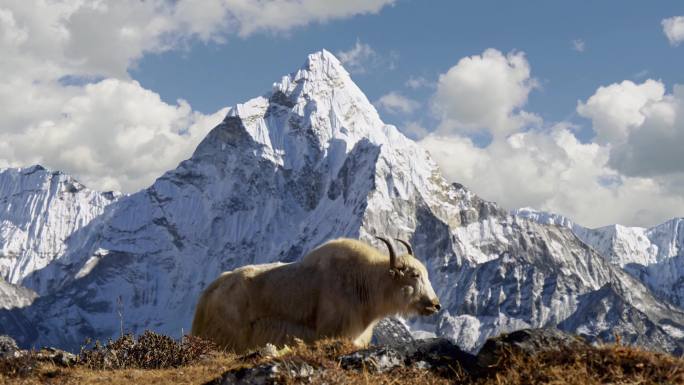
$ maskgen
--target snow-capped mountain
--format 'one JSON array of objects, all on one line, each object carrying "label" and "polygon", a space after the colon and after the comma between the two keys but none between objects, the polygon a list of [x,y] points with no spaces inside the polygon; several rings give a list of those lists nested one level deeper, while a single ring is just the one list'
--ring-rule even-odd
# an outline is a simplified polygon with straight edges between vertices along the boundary
[{"label": "snow-capped mountain", "polygon": [[324,51],[310,55],[302,68],[280,80],[267,94],[231,108],[224,121],[212,130],[189,159],[159,178],[150,188],[119,199],[68,238],[51,262],[20,281],[42,295],[27,306],[0,311],[0,333],[12,334],[24,345],[53,345],[76,349],[85,337],[104,338],[119,335],[121,319],[126,330],[139,332],[147,328],[176,336],[189,329],[195,302],[201,290],[222,271],[255,262],[293,261],[328,239],[344,236],[372,241],[375,233],[411,240],[416,254],[424,260],[445,308],[438,315],[409,321],[413,328],[451,337],[468,350],[477,349],[489,335],[518,328],[556,325],[592,339],[612,339],[616,331],[626,340],[662,350],[681,351],[684,344],[684,311],[656,299],[648,288],[581,241],[570,229],[510,214],[459,185],[447,183],[427,153],[393,126],[384,124],[375,109],[334,56]]},{"label": "snow-capped mountain", "polygon": [[42,269],[55,259],[60,257],[66,252],[66,239],[88,224],[95,218],[101,215],[107,206],[118,199],[121,194],[112,192],[99,192],[88,189],[72,177],[61,172],[50,171],[40,166],[33,166],[28,168],[10,169],[0,169],[0,277],[9,283],[22,284],[25,278],[35,271]]},{"label": "snow-capped mountain", "polygon": [[537,211],[527,208],[514,210],[513,214],[531,219],[541,223],[554,224],[572,229],[579,238],[599,252],[607,261],[622,268],[647,285],[658,297],[681,307],[684,306],[684,218],[675,218],[651,228],[635,227],[630,227],[619,225],[612,225],[594,229],[585,228],[560,215]]}]

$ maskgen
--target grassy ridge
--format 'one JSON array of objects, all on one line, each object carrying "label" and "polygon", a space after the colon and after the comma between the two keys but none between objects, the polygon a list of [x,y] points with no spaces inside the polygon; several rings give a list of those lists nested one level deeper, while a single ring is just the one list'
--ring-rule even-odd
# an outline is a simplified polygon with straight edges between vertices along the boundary
[{"label": "grassy ridge", "polygon": [[[339,357],[356,351],[351,345],[336,341],[328,341],[309,346],[301,345],[272,354],[256,353],[240,356],[215,350],[212,345],[198,339],[189,338],[179,341],[148,332],[136,339],[127,335],[115,341],[83,350],[74,364],[64,367],[52,362],[35,360],[29,355],[18,358],[0,359],[0,383],[25,384],[105,384],[109,385],[156,384],[192,384],[219,383],[223,372],[247,369],[275,362],[288,366],[307,364],[317,370],[309,379],[313,384],[345,384],[349,383],[372,384],[539,384],[684,384],[684,359],[619,345],[607,345],[599,347],[584,346],[545,351],[532,355],[514,351],[502,351],[498,362],[475,371],[464,369],[457,360],[444,367],[427,369],[414,366],[396,368],[384,373],[367,370],[344,370],[340,364]],[[283,372],[278,383],[297,383],[294,378]]]}]

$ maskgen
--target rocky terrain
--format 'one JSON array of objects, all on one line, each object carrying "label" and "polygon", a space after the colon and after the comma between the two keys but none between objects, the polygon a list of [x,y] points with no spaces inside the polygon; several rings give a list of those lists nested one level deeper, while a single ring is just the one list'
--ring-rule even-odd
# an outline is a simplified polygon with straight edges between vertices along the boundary
[{"label": "rocky terrain", "polygon": [[188,337],[180,342],[148,331],[136,339],[129,334],[107,344],[83,349],[78,356],[53,349],[45,349],[38,352],[21,350],[8,337],[0,337],[0,383],[57,384],[106,383],[110,385],[167,383],[186,384],[338,384],[361,383],[386,384],[518,384],[543,383],[586,384],[682,383],[684,379],[684,360],[664,354],[653,353],[619,345],[591,346],[581,339],[554,329],[526,329],[489,339],[477,355],[466,353],[448,339],[436,338],[373,346],[367,349],[357,350],[340,341],[324,341],[309,346],[301,344],[279,348],[269,346],[246,355],[238,356],[214,350],[206,342]]},{"label": "rocky terrain", "polygon": [[601,233],[548,219],[551,214],[509,212],[460,185],[447,183],[427,152],[390,125],[384,124],[375,109],[332,53],[323,51],[310,55],[302,67],[274,84],[268,93],[231,108],[224,120],[207,135],[190,158],[158,178],[150,187],[128,196],[90,191],[70,177],[38,166],[0,171],[0,269],[0,333],[12,335],[22,347],[51,345],[76,352],[87,337],[104,340],[120,335],[122,330],[138,334],[147,329],[178,338],[189,329],[195,302],[201,290],[222,271],[253,263],[296,260],[326,240],[344,236],[373,241],[376,234],[407,239],[426,265],[444,308],[436,316],[406,320],[413,335],[447,338],[466,352],[475,353],[489,337],[520,329],[553,326],[595,342],[616,340],[680,354],[684,346],[684,311],[678,304],[682,268],[670,271],[668,280],[660,278],[680,263],[681,222],[647,234],[660,251],[635,258],[630,247],[621,247]]}]

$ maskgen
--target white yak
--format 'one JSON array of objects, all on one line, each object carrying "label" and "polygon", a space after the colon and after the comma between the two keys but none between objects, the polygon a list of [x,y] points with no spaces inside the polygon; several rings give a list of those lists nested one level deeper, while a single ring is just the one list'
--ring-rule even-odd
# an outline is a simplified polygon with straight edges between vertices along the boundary
[{"label": "white yak", "polygon": [[228,350],[240,353],[271,343],[277,345],[290,344],[295,337],[308,342],[326,338],[339,338],[351,340],[358,347],[369,345],[374,325],[381,319],[392,314],[411,314],[430,315],[440,310],[440,303],[431,285],[426,268],[413,254],[411,247],[407,242],[399,240],[407,249],[408,253],[397,256],[391,241],[377,236],[389,248],[389,258],[375,248],[361,241],[350,239],[338,239],[323,244],[295,263],[276,263],[245,266],[223,274],[207,287],[198,301],[192,327],[192,334],[211,341]]}]

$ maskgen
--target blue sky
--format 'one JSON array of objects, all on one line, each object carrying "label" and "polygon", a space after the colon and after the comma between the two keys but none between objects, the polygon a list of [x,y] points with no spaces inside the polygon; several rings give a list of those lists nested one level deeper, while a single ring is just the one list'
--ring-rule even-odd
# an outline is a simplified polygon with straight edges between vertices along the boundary
[{"label": "blue sky", "polygon": [[[589,97],[598,87],[627,79],[638,81],[648,78],[661,79],[667,84],[684,83],[684,49],[673,49],[664,36],[660,21],[673,15],[684,14],[684,3],[675,0],[645,3],[641,1],[483,1],[430,1],[427,7],[425,2],[402,0],[376,14],[301,27],[283,34],[267,32],[245,38],[233,37],[223,44],[196,42],[186,49],[146,55],[129,73],[144,86],[157,92],[170,103],[179,98],[188,100],[193,108],[209,114],[224,106],[239,103],[264,92],[283,74],[299,67],[307,54],[324,48],[334,53],[348,50],[358,41],[369,45],[385,62],[370,66],[365,73],[352,73],[353,78],[372,101],[393,90],[400,90],[418,100],[425,101],[431,96],[430,89],[413,90],[404,85],[409,78],[422,77],[432,82],[462,57],[481,53],[487,48],[495,48],[503,52],[524,51],[531,65],[533,76],[539,80],[541,86],[530,94],[528,108],[550,121],[569,119],[586,124],[575,112],[577,101]],[[385,121],[401,126],[403,117],[383,113]],[[574,40],[584,41],[584,53],[573,49]],[[423,110],[417,115],[433,125],[430,114]]]},{"label": "blue sky", "polygon": [[432,154],[448,180],[463,183],[481,196],[508,208],[527,207],[560,213],[592,228],[613,223],[650,226],[684,214],[684,53],[684,2],[671,0],[649,2],[625,0],[570,1],[263,0],[60,0],[4,0],[0,6],[0,107],[0,167],[19,167],[38,163],[73,174],[88,186],[103,190],[137,191],[190,155],[199,141],[224,117],[227,107],[265,93],[273,82],[302,65],[308,54],[324,48],[336,54],[388,123],[392,123]]}]

